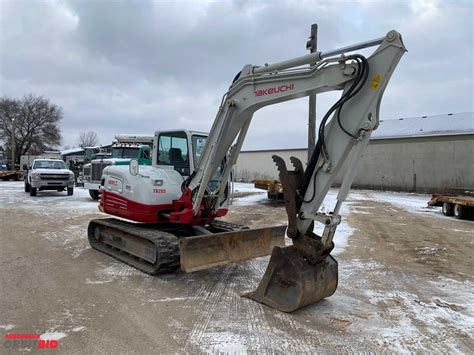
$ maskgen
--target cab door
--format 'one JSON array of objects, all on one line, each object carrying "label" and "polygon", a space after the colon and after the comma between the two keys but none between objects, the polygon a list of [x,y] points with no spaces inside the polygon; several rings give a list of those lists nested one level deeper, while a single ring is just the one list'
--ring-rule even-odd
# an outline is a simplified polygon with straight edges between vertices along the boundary
[{"label": "cab door", "polygon": [[157,141],[157,145],[155,149],[156,159],[156,166],[171,166],[183,176],[189,176],[191,172],[190,160],[189,143],[187,133],[182,131],[178,131],[176,132],[163,132],[159,134]]}]

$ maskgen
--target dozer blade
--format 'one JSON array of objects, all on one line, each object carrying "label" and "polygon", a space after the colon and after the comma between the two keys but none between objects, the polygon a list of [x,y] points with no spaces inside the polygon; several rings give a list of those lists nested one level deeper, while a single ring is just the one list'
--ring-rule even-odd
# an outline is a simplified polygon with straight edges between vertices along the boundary
[{"label": "dozer blade", "polygon": [[272,250],[275,246],[285,246],[284,241],[286,226],[278,226],[274,227],[262,228],[195,236],[196,237],[188,237],[180,239],[180,247],[181,269],[186,272],[192,272],[226,264],[247,260],[271,254]]},{"label": "dozer blade", "polygon": [[257,289],[253,292],[243,295],[244,296],[266,305],[284,312],[291,312],[330,296],[334,293],[337,287],[338,279],[338,268],[337,261],[329,254],[319,262],[313,265],[304,259],[294,246],[289,246],[284,248],[276,247],[274,248],[266,271]]}]

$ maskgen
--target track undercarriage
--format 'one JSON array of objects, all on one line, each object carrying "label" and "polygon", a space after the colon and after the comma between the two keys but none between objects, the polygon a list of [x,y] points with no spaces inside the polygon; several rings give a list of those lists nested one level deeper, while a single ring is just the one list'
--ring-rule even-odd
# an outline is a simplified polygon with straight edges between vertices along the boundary
[{"label": "track undercarriage", "polygon": [[190,272],[250,259],[271,254],[273,246],[284,246],[284,238],[286,226],[282,226],[253,229],[238,225],[220,221],[216,221],[206,226],[187,226],[172,224],[138,224],[112,218],[91,220],[88,227],[88,237],[90,244],[93,248],[151,275],[173,272],[181,267],[183,271]]}]

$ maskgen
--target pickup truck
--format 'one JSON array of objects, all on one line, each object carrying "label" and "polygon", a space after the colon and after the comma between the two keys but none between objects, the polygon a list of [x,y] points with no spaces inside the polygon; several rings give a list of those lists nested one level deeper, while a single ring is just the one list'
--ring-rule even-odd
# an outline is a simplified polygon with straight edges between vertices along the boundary
[{"label": "pickup truck", "polygon": [[29,170],[26,178],[25,179],[25,192],[29,192],[31,196],[36,196],[38,190],[50,190],[63,191],[67,188],[67,195],[69,196],[73,195],[75,177],[73,172],[69,170],[65,162],[57,159],[35,159]]}]

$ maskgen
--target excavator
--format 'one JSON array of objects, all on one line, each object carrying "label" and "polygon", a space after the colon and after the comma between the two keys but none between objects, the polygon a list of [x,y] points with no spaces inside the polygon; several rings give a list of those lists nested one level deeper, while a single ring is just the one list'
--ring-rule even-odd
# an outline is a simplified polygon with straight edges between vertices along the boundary
[{"label": "excavator", "polygon": [[[218,112],[209,134],[187,130],[161,131],[155,133],[151,166],[139,166],[136,160],[128,166],[108,166],[102,174],[100,210],[117,218],[91,219],[88,228],[88,237],[91,247],[151,275],[172,272],[180,268],[187,273],[272,254],[264,276],[256,290],[244,296],[284,312],[291,312],[330,296],[335,292],[338,282],[338,264],[331,254],[334,247],[333,236],[341,220],[340,209],[347,196],[360,159],[379,120],[379,108],[383,93],[399,61],[406,50],[399,32],[392,30],[383,37],[330,51],[313,53],[273,64],[260,66],[246,65],[236,76],[222,99]],[[283,158],[273,156],[283,188],[285,208],[288,216],[288,225],[252,229],[220,220],[229,210],[231,175],[255,112],[263,107],[332,90],[339,90],[343,93],[321,120],[315,150],[305,167],[297,158],[290,158],[293,169],[289,171]],[[334,209],[329,214],[319,211],[325,197],[338,175],[342,177]],[[375,51],[368,57],[353,51],[375,46]],[[323,225],[321,236],[314,233],[315,222]],[[291,239],[292,245],[285,245],[285,235]]]}]

